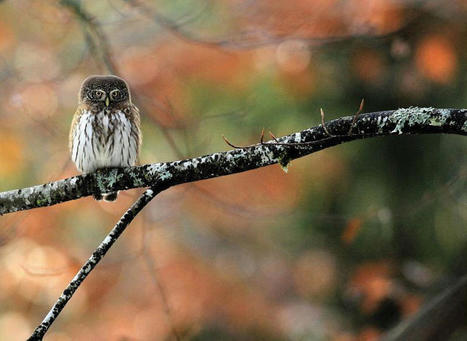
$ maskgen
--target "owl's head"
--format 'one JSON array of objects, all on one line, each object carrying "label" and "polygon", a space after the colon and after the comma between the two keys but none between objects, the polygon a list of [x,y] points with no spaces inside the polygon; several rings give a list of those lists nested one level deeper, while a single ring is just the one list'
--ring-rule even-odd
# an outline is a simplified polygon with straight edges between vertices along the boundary
[{"label": "owl's head", "polygon": [[79,102],[101,108],[108,107],[117,107],[123,103],[124,104],[132,100],[129,88],[126,82],[122,79],[116,76],[110,75],[101,76],[99,75],[93,75],[84,80],[81,86],[79,94]]}]

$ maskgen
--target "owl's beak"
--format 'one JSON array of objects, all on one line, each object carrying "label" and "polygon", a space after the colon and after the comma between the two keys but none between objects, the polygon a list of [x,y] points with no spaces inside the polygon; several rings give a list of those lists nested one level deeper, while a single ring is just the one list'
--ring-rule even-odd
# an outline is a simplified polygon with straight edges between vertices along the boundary
[{"label": "owl's beak", "polygon": [[107,97],[106,95],[105,102],[106,107],[108,107],[110,102],[108,95]]}]

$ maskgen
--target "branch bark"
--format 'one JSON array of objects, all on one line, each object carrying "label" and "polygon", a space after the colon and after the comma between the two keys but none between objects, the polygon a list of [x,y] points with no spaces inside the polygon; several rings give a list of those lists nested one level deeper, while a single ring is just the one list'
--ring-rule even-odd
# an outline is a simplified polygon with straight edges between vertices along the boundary
[{"label": "branch bark", "polygon": [[[93,173],[81,175],[45,184],[0,193],[0,215],[8,213],[53,205],[91,195],[97,192],[104,193],[142,187],[151,187],[158,190],[185,183],[238,173],[278,163],[285,166],[292,160],[344,142],[378,136],[439,133],[467,135],[467,109],[442,109],[410,107],[411,108],[360,114],[353,124],[354,117],[350,116],[329,121],[324,127],[321,125],[285,136],[278,139],[224,152],[219,152],[195,158],[171,162],[149,164],[136,167],[101,169]],[[352,126],[352,133],[348,133]]]}]

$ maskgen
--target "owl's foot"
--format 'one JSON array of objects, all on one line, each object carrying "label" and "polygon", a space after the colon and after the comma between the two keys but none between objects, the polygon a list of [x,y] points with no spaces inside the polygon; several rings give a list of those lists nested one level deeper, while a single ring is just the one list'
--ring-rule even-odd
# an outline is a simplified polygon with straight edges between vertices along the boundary
[{"label": "owl's foot", "polygon": [[94,193],[93,196],[95,200],[99,201],[103,199],[103,195],[100,193]]},{"label": "owl's foot", "polygon": [[105,193],[103,196],[104,200],[110,202],[115,201],[117,198],[118,192],[113,192],[109,193]]}]

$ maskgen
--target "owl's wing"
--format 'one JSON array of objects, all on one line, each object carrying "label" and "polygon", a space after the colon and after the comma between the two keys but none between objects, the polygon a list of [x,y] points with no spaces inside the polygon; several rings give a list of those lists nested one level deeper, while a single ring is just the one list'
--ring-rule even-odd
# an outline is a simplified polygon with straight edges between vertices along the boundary
[{"label": "owl's wing", "polygon": [[80,119],[84,109],[80,106],[78,106],[77,110],[76,110],[72,120],[71,127],[69,135],[69,142],[68,146],[71,154],[73,150],[73,142],[75,130]]},{"label": "owl's wing", "polygon": [[142,135],[140,127],[140,116],[139,109],[133,104],[132,103],[129,107],[129,113],[130,119],[133,123],[132,126],[131,133],[134,139],[137,141],[136,150],[137,157],[136,164],[139,164],[139,152],[141,147],[142,141]]},{"label": "owl's wing", "polygon": [[138,108],[133,104],[132,104],[131,108],[132,114],[135,124],[135,133],[137,133],[138,141],[138,152],[142,142],[142,135],[140,127],[140,112]]}]

